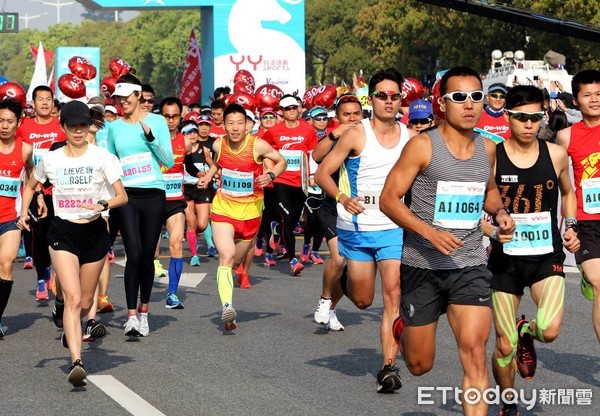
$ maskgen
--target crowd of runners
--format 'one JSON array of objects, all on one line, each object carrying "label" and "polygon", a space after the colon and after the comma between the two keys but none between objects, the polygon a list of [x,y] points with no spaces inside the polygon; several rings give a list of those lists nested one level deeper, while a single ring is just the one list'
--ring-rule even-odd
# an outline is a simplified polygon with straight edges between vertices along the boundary
[{"label": "crowd of runners", "polygon": [[[572,78],[572,97],[577,119],[556,128],[553,99],[540,85],[506,87],[495,83],[484,92],[480,75],[469,67],[453,67],[440,77],[440,96],[433,99],[444,117],[434,112],[430,97],[413,101],[409,107],[401,107],[403,75],[393,68],[374,73],[368,84],[370,112],[365,112],[358,97],[349,92],[338,97],[332,107],[305,108],[301,98],[290,94],[281,96],[277,106],[251,110],[227,101],[227,89],[218,88],[210,105],[185,105],[175,96],[156,101],[153,88],[129,73],[118,78],[112,97],[56,104],[51,88],[42,85],[33,90],[33,114],[27,114],[16,99],[0,101],[0,321],[11,294],[14,262],[22,245],[26,268],[35,268],[37,279],[36,300],[45,301],[54,293],[53,323],[64,330],[60,340],[72,359],[68,379],[75,388],[86,384],[86,371],[81,358],[82,342],[92,342],[106,335],[106,328],[97,315],[114,311],[108,293],[116,237],[121,239],[125,250],[126,336],[147,337],[152,329],[149,308],[154,277],[168,275],[167,309],[185,309],[177,294],[184,263],[199,267],[198,233],[206,240],[207,256],[219,256],[216,278],[224,330],[235,331],[237,314],[233,300],[234,286],[250,290],[253,258],[262,256],[267,267],[284,261],[292,276],[300,276],[306,262],[323,266],[322,293],[315,293],[315,321],[333,331],[344,331],[335,308],[344,295],[362,310],[374,302],[377,273],[381,278],[383,308],[380,333],[382,361],[377,377],[377,392],[390,393],[403,386],[396,363],[399,351],[410,374],[421,375],[433,369],[437,328],[439,317],[445,313],[455,337],[464,374],[462,388],[483,391],[489,386],[486,343],[494,325],[493,377],[503,392],[513,388],[516,373],[528,380],[536,373],[536,342],[550,343],[558,337],[564,310],[565,250],[574,254],[582,275],[582,293],[593,303],[592,322],[600,340],[600,101],[600,70],[583,70]],[[538,308],[535,316],[527,318],[517,311],[526,286]],[[157,257],[163,226],[169,239],[168,274]],[[465,414],[487,415],[487,403],[463,403]],[[517,403],[506,394],[500,415],[518,415]],[[297,252],[296,235],[301,227],[304,241]],[[479,134],[490,131],[494,142]],[[8,335],[0,323],[0,338]]]}]

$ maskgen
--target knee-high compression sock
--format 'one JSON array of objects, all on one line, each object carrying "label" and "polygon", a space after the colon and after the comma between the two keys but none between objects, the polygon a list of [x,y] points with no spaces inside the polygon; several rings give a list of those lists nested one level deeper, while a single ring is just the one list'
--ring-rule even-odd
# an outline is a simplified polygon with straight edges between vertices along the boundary
[{"label": "knee-high compression sock", "polygon": [[205,239],[208,248],[209,247],[213,247],[214,245],[213,239],[212,236],[212,228],[210,222],[209,222],[206,229],[203,232],[203,236]]},{"label": "knee-high compression sock", "polygon": [[195,231],[193,232],[188,232],[190,231],[186,232],[186,239],[188,243],[189,247],[190,254],[193,256],[197,256],[197,235]]},{"label": "knee-high compression sock", "polygon": [[217,280],[218,290],[222,305],[223,304],[228,303],[232,304],[233,292],[233,286],[232,267],[223,266],[219,266],[217,272]]},{"label": "knee-high compression sock", "polygon": [[513,301],[508,293],[503,292],[493,291],[492,293],[492,297],[494,313],[494,318],[497,322],[509,341],[512,349],[512,352],[506,357],[497,358],[498,365],[503,368],[509,365],[512,361],[517,349],[518,337],[515,319],[515,310]]},{"label": "knee-high compression sock", "polygon": [[3,314],[8,302],[11,292],[13,284],[13,280],[7,280],[0,278],[0,319],[2,318]]},{"label": "knee-high compression sock", "polygon": [[183,267],[183,258],[171,258],[169,265],[169,276],[168,293],[176,293],[180,280]]}]

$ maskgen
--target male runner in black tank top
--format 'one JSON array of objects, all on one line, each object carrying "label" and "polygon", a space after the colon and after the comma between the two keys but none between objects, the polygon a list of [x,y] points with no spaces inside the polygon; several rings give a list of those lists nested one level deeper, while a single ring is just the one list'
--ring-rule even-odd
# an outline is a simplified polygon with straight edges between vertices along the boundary
[{"label": "male runner in black tank top", "polygon": [[[495,176],[503,201],[515,220],[517,227],[512,240],[499,235],[494,226],[487,223],[484,227],[487,235],[492,238],[488,267],[493,274],[492,283],[493,312],[496,334],[496,340],[492,363],[494,378],[507,399],[499,415],[519,415],[516,398],[510,389],[514,387],[515,367],[523,378],[530,379],[535,375],[536,357],[533,339],[547,343],[555,340],[559,334],[564,308],[564,279],[563,264],[565,257],[563,246],[571,252],[578,251],[576,211],[577,201],[570,182],[568,156],[563,148],[536,138],[543,116],[543,94],[538,88],[531,86],[518,86],[509,90],[506,99],[507,116],[512,133],[511,139],[497,146]],[[538,308],[536,317],[529,322],[523,316],[514,321],[525,286],[530,288],[531,295]],[[559,188],[562,196],[562,210],[566,219],[566,229],[563,243],[557,223]]]}]

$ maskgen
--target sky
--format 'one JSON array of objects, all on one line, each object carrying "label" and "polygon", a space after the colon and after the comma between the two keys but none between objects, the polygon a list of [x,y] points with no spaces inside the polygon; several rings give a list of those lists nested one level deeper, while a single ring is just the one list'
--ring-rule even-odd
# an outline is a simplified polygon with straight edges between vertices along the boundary
[{"label": "sky", "polygon": [[[20,17],[19,24],[19,29],[25,29],[26,25],[25,17],[29,16],[28,23],[30,29],[46,30],[48,27],[57,23],[57,7],[40,3],[32,0],[0,0],[2,11],[7,12],[18,12]],[[41,0],[54,4],[58,3],[65,4],[75,1],[75,4],[60,7],[60,23],[65,23],[70,22],[74,24],[79,24],[82,20],[81,14],[84,12],[84,7],[79,3],[74,0]],[[119,20],[126,21],[136,16],[138,12],[133,11],[119,12]],[[34,19],[33,16],[43,15]]]}]

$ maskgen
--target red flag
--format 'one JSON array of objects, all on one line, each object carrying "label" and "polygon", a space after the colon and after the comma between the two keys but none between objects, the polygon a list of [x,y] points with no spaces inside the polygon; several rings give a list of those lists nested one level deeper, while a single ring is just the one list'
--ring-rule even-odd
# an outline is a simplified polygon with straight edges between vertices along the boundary
[{"label": "red flag", "polygon": [[[44,55],[46,63],[46,67],[50,68],[51,66],[52,68],[52,60],[54,56],[54,52],[52,50],[48,50],[44,49]],[[34,62],[37,58],[38,50],[38,46],[32,46],[31,45],[30,50],[33,56]]]},{"label": "red flag", "polygon": [[188,105],[195,103],[199,103],[201,96],[201,57],[200,52],[193,29],[192,30],[188,45],[186,60],[182,79],[180,97],[183,104]]}]

